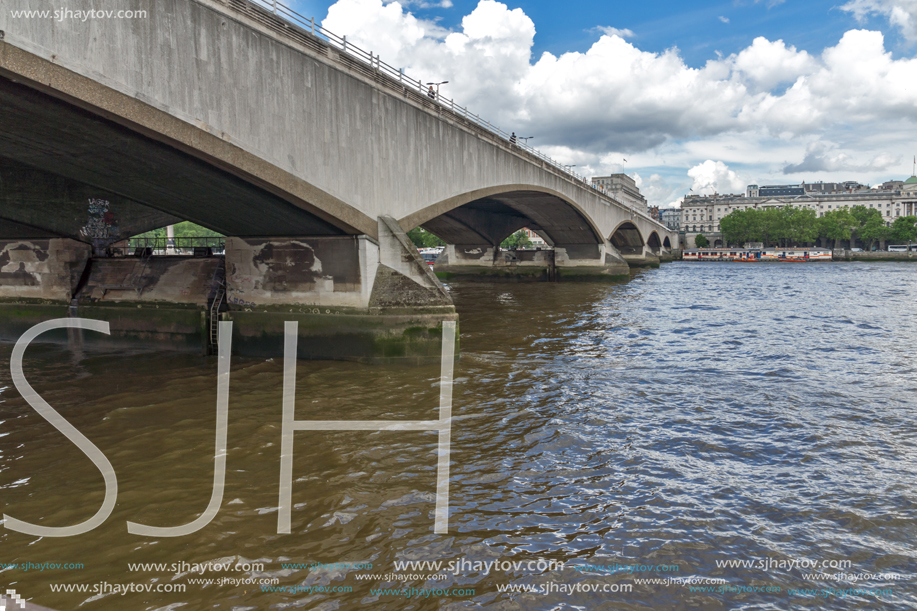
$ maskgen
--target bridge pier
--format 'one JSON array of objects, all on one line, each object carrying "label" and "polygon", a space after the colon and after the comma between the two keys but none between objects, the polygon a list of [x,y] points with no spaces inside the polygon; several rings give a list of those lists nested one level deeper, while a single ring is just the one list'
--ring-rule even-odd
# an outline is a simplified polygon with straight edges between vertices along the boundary
[{"label": "bridge pier", "polygon": [[[299,321],[298,358],[413,363],[434,362],[440,358],[443,321],[458,320],[451,297],[415,250],[395,220],[385,216],[379,220],[379,240],[364,235],[254,238],[227,238],[224,257],[162,256],[90,257],[90,245],[69,239],[0,240],[0,340],[15,341],[34,324],[55,318],[72,316],[109,321],[111,335],[88,333],[78,341],[113,344],[161,342],[172,348],[213,352],[210,329],[217,320],[233,321],[233,353],[245,356],[283,356],[284,321]],[[41,336],[44,341],[71,342],[75,339],[64,330]]]},{"label": "bridge pier", "polygon": [[66,317],[68,305],[91,254],[90,245],[73,240],[56,238],[40,239],[16,239],[0,240],[0,325],[0,340],[15,341],[28,329],[38,323],[53,318]]},{"label": "bridge pier", "polygon": [[226,244],[226,267],[227,310],[221,314],[221,319],[234,321],[233,351],[244,355],[275,356],[282,354],[284,321],[299,321],[299,358],[421,363],[439,360],[441,351],[442,322],[458,320],[451,297],[418,254],[394,219],[384,217],[379,220],[379,241],[364,235],[251,239],[229,238]]},{"label": "bridge pier", "polygon": [[[166,342],[172,348],[206,350],[206,304],[215,272],[222,262],[220,258],[170,257],[122,257],[118,258],[92,257],[90,244],[70,239],[0,240],[0,340],[14,341],[35,324],[55,318],[80,317],[110,322],[110,335],[86,334],[85,341],[120,345],[153,341]],[[59,330],[42,335],[42,341],[62,342],[83,341],[81,335]]]},{"label": "bridge pier", "polygon": [[556,245],[552,249],[500,251],[498,247],[487,245],[471,245],[451,244],[446,246],[436,261],[435,271],[438,278],[484,282],[569,282],[573,281],[606,282],[625,280],[629,277],[629,268],[626,262],[609,244],[580,244]]},{"label": "bridge pier", "polygon": [[636,247],[621,247],[621,255],[628,265],[635,268],[646,267],[658,268],[660,265],[661,258],[653,249],[646,245]]}]

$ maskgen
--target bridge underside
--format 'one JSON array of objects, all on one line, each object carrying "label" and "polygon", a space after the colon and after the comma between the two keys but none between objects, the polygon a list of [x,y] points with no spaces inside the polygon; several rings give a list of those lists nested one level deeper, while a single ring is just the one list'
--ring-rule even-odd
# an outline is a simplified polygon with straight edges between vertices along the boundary
[{"label": "bridge underside", "polygon": [[87,222],[88,199],[102,199],[111,203],[110,210],[123,238],[184,219],[231,236],[340,235],[360,233],[345,224],[327,217],[305,203],[294,204],[234,174],[176,148],[0,75],[0,237],[66,237],[83,240],[80,230]]}]

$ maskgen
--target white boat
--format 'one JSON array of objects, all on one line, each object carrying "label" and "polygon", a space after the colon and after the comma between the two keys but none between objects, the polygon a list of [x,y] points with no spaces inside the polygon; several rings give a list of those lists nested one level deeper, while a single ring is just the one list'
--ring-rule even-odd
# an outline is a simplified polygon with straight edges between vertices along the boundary
[{"label": "white boat", "polygon": [[749,262],[772,261],[799,262],[832,261],[833,257],[831,249],[822,248],[783,248],[770,247],[759,249],[725,248],[711,248],[689,249],[683,250],[682,260],[697,261],[728,261]]}]

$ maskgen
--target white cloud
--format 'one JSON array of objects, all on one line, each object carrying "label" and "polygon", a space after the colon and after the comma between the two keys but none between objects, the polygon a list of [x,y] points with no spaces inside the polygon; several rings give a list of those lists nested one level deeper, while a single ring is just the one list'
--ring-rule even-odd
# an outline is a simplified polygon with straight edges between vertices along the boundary
[{"label": "white cloud", "polygon": [[819,67],[817,61],[805,51],[797,51],[794,46],[787,47],[782,40],[770,41],[763,37],[756,37],[751,45],[737,54],[723,60],[724,66],[731,68],[734,78],[739,78],[755,91],[769,91],[781,84],[792,83],[802,76],[809,75]]},{"label": "white cloud", "polygon": [[849,154],[843,151],[835,150],[831,143],[823,141],[816,141],[809,144],[806,148],[806,153],[803,161],[798,164],[788,164],[783,169],[783,174],[790,174],[847,171],[854,172],[885,170],[900,162],[901,158],[884,153],[875,156],[867,162],[858,162]]},{"label": "white cloud", "polygon": [[727,17],[723,16],[719,16],[718,19],[722,22],[727,24],[730,23],[730,19]]},{"label": "white cloud", "polygon": [[397,2],[404,8],[416,7],[421,9],[440,8],[450,8],[454,6],[452,0],[441,0],[437,1],[421,0],[382,0],[385,4],[389,4]]},{"label": "white cloud", "polygon": [[[323,27],[340,36],[347,36],[351,42],[382,57],[387,63],[398,66],[402,65],[399,61],[405,49],[415,48],[425,42],[425,36],[429,36],[432,25],[417,19],[409,13],[404,13],[402,5],[398,2],[384,3],[380,0],[340,0],[329,7],[327,16],[322,22]],[[365,34],[371,32],[371,37]]]},{"label": "white cloud", "polygon": [[892,25],[898,27],[905,38],[912,41],[917,40],[917,0],[853,0],[841,6],[841,10],[853,13],[858,21],[865,22],[869,15],[880,15],[886,17]]},{"label": "white cloud", "polygon": [[651,174],[648,179],[644,180],[638,173],[634,172],[632,176],[641,192],[652,205],[658,205],[658,203],[674,197],[674,190],[664,178],[660,174],[656,173]]},{"label": "white cloud", "polygon": [[688,170],[687,175],[693,179],[692,191],[696,194],[710,195],[716,193],[741,193],[745,191],[746,182],[742,180],[736,172],[729,169],[727,165],[721,161],[707,160],[695,166]]},{"label": "white cloud", "polygon": [[461,32],[445,32],[434,23],[418,20],[397,2],[384,5],[381,0],[340,0],[329,8],[329,12],[322,26],[339,35],[347,35],[348,40],[365,49],[378,53],[385,62],[397,67],[403,67],[410,77],[424,81],[445,80],[451,83],[441,89],[442,93],[492,121],[503,119],[503,125],[508,125],[507,117],[497,109],[517,110],[521,105],[513,87],[530,71],[530,50],[534,40],[535,25],[521,9],[509,10],[506,5],[492,0],[482,0],[474,10],[463,18]]},{"label": "white cloud", "polygon": [[[629,158],[628,166],[673,182],[668,199],[687,190],[687,183],[675,184],[689,167],[694,181],[704,181],[710,165],[722,164],[726,173],[709,183],[721,192],[744,190],[726,164],[754,167],[754,178],[779,180],[785,168],[795,167],[823,167],[825,171],[894,171],[893,159],[903,158],[917,115],[917,58],[893,58],[880,32],[849,30],[837,44],[816,54],[761,37],[736,54],[712,59],[699,69],[686,65],[676,48],[660,53],[646,52],[624,39],[634,33],[605,26],[599,39],[587,51],[531,56],[536,26],[524,12],[493,0],[482,0],[454,32],[414,17],[399,3],[380,0],[340,0],[330,8],[324,26],[423,81],[448,80],[441,92],[507,131],[536,136],[532,143],[564,163],[576,163],[580,172],[622,171],[623,158]],[[810,154],[805,145],[830,137],[830,150]]]},{"label": "white cloud", "polygon": [[630,38],[634,37],[635,35],[633,31],[627,28],[621,29],[613,27],[607,26],[599,26],[595,29],[608,36],[617,36],[623,39]]}]

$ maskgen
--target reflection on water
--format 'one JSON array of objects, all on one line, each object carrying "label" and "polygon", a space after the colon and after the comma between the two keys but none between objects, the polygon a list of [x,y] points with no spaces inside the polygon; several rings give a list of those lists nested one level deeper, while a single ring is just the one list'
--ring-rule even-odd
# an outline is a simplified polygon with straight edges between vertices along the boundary
[{"label": "reflection on water", "polygon": [[[128,354],[32,345],[24,366],[32,386],[106,454],[118,474],[118,505],[106,524],[89,534],[67,539],[38,539],[0,529],[0,582],[40,604],[59,609],[464,609],[630,609],[917,608],[913,582],[917,456],[914,307],[917,269],[907,264],[816,264],[799,266],[676,263],[640,273],[625,285],[457,285],[450,287],[460,310],[463,354],[455,373],[450,536],[433,535],[437,432],[296,432],[292,535],[276,535],[283,360],[233,360],[230,396],[229,455],[223,508],[208,528],[183,538],[155,539],[127,535],[126,521],[171,527],[193,521],[207,507],[212,479],[216,389],[216,359],[158,352]],[[71,525],[92,516],[104,497],[102,477],[87,458],[29,408],[9,384],[9,345],[0,346],[0,497],[5,514],[47,526]],[[439,367],[409,368],[322,362],[299,362],[296,419],[437,419]],[[564,561],[564,570],[466,568],[441,580],[391,578],[396,561]],[[785,567],[795,559],[851,562],[846,572],[894,574],[857,584],[805,578],[813,570]],[[113,594],[51,592],[51,583],[99,584],[187,585],[187,591]],[[780,587],[781,592],[696,592],[681,584],[638,584],[634,579],[723,578],[731,588]],[[214,571],[199,575],[171,566],[130,571],[128,563],[239,562],[264,563],[264,570]],[[474,595],[412,597],[373,593],[371,588],[474,588]],[[887,588],[884,594],[805,596],[787,594],[787,588]],[[273,579],[297,592],[264,592],[259,584],[207,585],[189,582],[196,579]],[[83,563],[80,570],[3,570],[3,563]],[[575,570],[573,564],[669,566],[670,571]],[[372,562],[372,570],[327,567],[284,568],[283,563]],[[499,592],[506,585],[556,588],[549,594]],[[633,591],[564,593],[574,585]],[[728,560],[761,562],[754,569],[717,566]],[[416,568],[401,575],[434,573]]]}]

